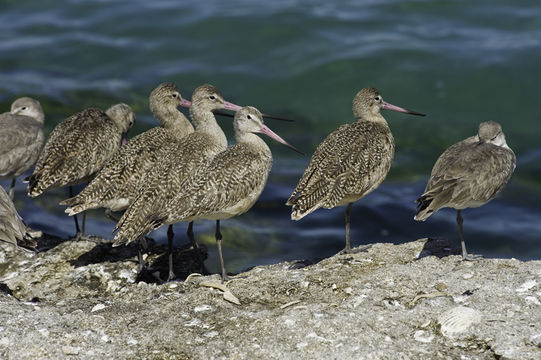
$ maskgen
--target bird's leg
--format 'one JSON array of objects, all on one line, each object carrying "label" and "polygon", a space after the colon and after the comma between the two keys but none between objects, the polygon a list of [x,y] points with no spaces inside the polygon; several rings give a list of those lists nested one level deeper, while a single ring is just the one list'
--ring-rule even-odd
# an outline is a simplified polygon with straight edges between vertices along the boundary
[{"label": "bird's leg", "polygon": [[466,248],[463,233],[463,229],[462,225],[463,223],[463,219],[461,215],[461,210],[457,208],[457,215],[456,220],[458,225],[459,235],[461,242],[462,252],[462,256],[463,260],[468,260],[470,261],[479,259],[483,257],[484,256],[480,255],[468,254]]},{"label": "bird's leg", "polygon": [[193,221],[190,221],[187,231],[187,235],[191,245],[195,251],[198,260],[200,265],[200,269],[203,274],[205,272],[203,260],[201,256],[201,252],[199,246],[195,240],[193,229]]},{"label": "bird's leg", "polygon": [[143,258],[143,251],[144,251],[146,247],[145,245],[142,237],[141,237],[136,240],[137,242],[138,259],[139,263],[139,267],[138,272],[141,273],[145,267],[146,266],[145,262]]},{"label": "bird's leg", "polygon": [[349,203],[346,209],[345,218],[346,241],[344,252],[348,253],[351,252],[350,237],[350,217],[352,205],[352,203]]},{"label": "bird's leg", "polygon": [[221,266],[222,278],[222,283],[223,283],[228,280],[229,280],[229,278],[226,272],[223,258],[221,242],[222,240],[222,235],[220,231],[220,220],[216,220],[216,228],[215,237],[218,249],[218,252]]},{"label": "bird's leg", "polygon": [[168,242],[168,252],[169,272],[167,280],[168,281],[172,281],[175,277],[175,275],[173,269],[173,239],[174,237],[173,226],[171,223],[168,228],[167,234]]},{"label": "bird's leg", "polygon": [[14,200],[14,195],[16,180],[16,178],[13,178],[12,181],[11,186],[9,190],[9,196],[12,201]]},{"label": "bird's leg", "polygon": [[85,237],[84,236],[85,232],[86,216],[86,211],[83,211],[82,216],[81,236]]},{"label": "bird's leg", "polygon": [[355,249],[351,249],[350,238],[350,218],[351,210],[353,203],[349,203],[346,209],[345,217],[346,233],[346,243],[345,248],[339,253],[342,254],[350,254],[365,251],[373,245],[369,245],[361,247]]},{"label": "bird's leg", "polygon": [[[80,236],[80,232],[81,233],[78,221],[78,219],[76,213],[73,217],[74,219],[76,230],[76,234],[75,238],[78,240]],[[72,198],[73,196],[73,190],[72,186],[70,186],[68,187],[69,191],[69,197]]]}]

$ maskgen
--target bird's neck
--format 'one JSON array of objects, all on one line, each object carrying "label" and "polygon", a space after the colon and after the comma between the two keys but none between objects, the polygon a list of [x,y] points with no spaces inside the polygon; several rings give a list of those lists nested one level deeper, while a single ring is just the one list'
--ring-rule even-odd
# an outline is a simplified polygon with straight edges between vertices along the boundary
[{"label": "bird's neck", "polygon": [[237,143],[241,143],[250,145],[250,146],[255,148],[257,152],[263,155],[271,156],[271,152],[270,149],[266,143],[261,137],[256,134],[248,132],[249,133],[244,133],[236,132],[235,136]]},{"label": "bird's neck", "polygon": [[357,114],[356,112],[355,117],[357,122],[362,122],[366,121],[367,122],[371,122],[383,124],[383,125],[388,126],[387,122],[383,116],[378,112],[376,113],[369,113]]},{"label": "bird's neck", "polygon": [[154,109],[153,113],[156,118],[161,125],[165,128],[170,129],[177,129],[184,132],[188,133],[193,132],[193,127],[189,121],[184,114],[175,108],[164,108],[162,109]]},{"label": "bird's neck", "polygon": [[216,121],[214,114],[210,111],[200,111],[192,106],[190,109],[190,114],[196,130],[198,132],[204,133],[209,135],[216,139],[216,142],[225,149],[227,146],[227,139],[223,131]]}]

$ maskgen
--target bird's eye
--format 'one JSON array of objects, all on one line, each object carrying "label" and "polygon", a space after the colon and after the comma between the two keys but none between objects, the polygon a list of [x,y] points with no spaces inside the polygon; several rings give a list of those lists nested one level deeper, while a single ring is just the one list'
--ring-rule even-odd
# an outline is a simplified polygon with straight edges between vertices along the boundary
[{"label": "bird's eye", "polygon": [[172,96],[173,98],[177,98],[177,94],[175,93],[173,93]]},{"label": "bird's eye", "polygon": [[22,111],[23,109],[23,111],[27,109],[26,105],[25,107],[24,105],[21,109]]},{"label": "bird's eye", "polygon": [[214,100],[217,98],[213,95],[212,95],[208,97],[210,98],[208,99]]},{"label": "bird's eye", "polygon": [[381,97],[380,96],[376,96],[374,99],[377,101],[380,101],[381,99]]},{"label": "bird's eye", "polygon": [[248,113],[247,118],[251,120],[252,119],[251,114],[250,116]]}]

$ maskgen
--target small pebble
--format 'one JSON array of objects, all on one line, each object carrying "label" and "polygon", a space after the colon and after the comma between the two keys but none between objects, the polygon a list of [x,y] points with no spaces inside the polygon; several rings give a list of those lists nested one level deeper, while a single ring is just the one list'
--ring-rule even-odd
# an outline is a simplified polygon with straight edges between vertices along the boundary
[{"label": "small pebble", "polygon": [[80,348],[76,347],[68,346],[64,346],[63,345],[62,350],[65,355],[77,355],[79,354]]},{"label": "small pebble", "polygon": [[529,280],[520,285],[516,290],[518,292],[525,292],[531,289],[535,286],[537,285],[537,284],[536,280]]},{"label": "small pebble", "polygon": [[211,305],[204,304],[202,305],[197,306],[194,308],[194,312],[200,312],[211,311],[213,309]]},{"label": "small pebble", "polygon": [[444,283],[440,282],[437,284],[436,285],[436,289],[441,292],[445,291],[447,288],[447,287]]},{"label": "small pebble", "polygon": [[416,341],[424,343],[430,343],[434,339],[434,335],[427,332],[423,330],[419,330],[415,332],[413,336]]},{"label": "small pebble", "polygon": [[91,312],[94,312],[105,309],[106,307],[105,305],[100,303],[101,304],[96,304],[91,310]]},{"label": "small pebble", "polygon": [[536,297],[532,296],[527,296],[526,295],[525,300],[532,303],[536,305],[541,305],[541,303]]},{"label": "small pebble", "polygon": [[219,335],[219,332],[217,331],[211,331],[203,335],[206,337],[209,338],[213,338]]}]

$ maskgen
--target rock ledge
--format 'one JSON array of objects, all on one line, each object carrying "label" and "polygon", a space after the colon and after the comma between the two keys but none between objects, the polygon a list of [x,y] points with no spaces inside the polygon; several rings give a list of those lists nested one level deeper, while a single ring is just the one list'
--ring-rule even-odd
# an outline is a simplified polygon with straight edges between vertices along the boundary
[{"label": "rock ledge", "polygon": [[[61,359],[65,358],[166,359],[453,359],[541,359],[541,261],[522,262],[515,259],[486,259],[475,262],[463,262],[459,256],[445,254],[435,241],[424,239],[401,245],[375,244],[365,252],[351,255],[336,255],[309,266],[293,270],[290,262],[253,268],[227,284],[227,288],[220,290],[218,275],[190,276],[185,282],[177,281],[159,285],[136,281],[137,266],[133,252],[110,254],[114,251],[106,241],[64,241],[35,255],[17,251],[5,243],[0,245],[0,359]],[[88,255],[93,253],[103,260],[88,260]],[[228,289],[232,298],[224,299]]]}]

